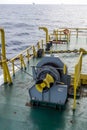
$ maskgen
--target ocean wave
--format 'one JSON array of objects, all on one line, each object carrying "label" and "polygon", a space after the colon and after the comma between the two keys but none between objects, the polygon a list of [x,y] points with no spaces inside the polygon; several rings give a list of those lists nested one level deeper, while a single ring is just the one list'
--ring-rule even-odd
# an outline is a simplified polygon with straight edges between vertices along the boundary
[{"label": "ocean wave", "polygon": [[16,33],[15,36],[28,36],[31,35],[27,32],[21,32],[23,33],[19,32],[21,33]]},{"label": "ocean wave", "polygon": [[17,46],[22,45],[23,42],[15,40],[16,41],[10,41],[10,44],[13,45],[19,45]]},{"label": "ocean wave", "polygon": [[21,28],[25,27],[28,27],[29,25],[25,23],[18,23],[14,25],[17,29],[18,28],[23,27]]},{"label": "ocean wave", "polygon": [[[87,5],[83,6],[75,5],[76,6],[68,5],[34,5],[36,6],[28,5],[0,5],[0,26],[4,28],[5,29],[6,45],[6,51],[8,55],[6,56],[11,57],[12,57],[17,54],[22,50],[27,48],[29,45],[33,45],[37,43],[40,37],[41,39],[44,33],[44,32],[41,33],[38,29],[39,26],[45,26],[50,30],[61,27],[87,27]],[[1,43],[0,46],[1,48]],[[83,47],[83,44],[82,45]],[[75,46],[76,48],[76,45]],[[72,49],[72,46],[71,47]]]}]

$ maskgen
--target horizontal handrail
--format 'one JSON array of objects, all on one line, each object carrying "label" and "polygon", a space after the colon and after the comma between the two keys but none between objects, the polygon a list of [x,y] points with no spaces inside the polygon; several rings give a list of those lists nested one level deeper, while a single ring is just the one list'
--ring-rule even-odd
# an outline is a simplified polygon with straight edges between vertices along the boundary
[{"label": "horizontal handrail", "polygon": [[[9,64],[9,63],[12,63],[12,72],[13,72],[13,77],[15,75],[15,65],[17,67],[17,65],[15,63],[16,60],[19,60],[20,61],[20,67],[17,68],[23,69],[23,68],[26,69],[26,63],[25,63],[25,60],[26,60],[25,57],[27,58],[27,61],[29,63],[29,60],[31,57],[36,57],[37,56],[37,50],[41,48],[44,46],[42,45],[43,44],[43,40],[41,40],[41,42],[38,42],[35,46],[30,46],[30,47],[28,47],[28,48],[19,53],[18,55],[12,58],[7,62]],[[30,54],[30,51],[31,51],[31,54]],[[25,54],[26,53],[26,54]],[[25,55],[24,55],[25,54]]]},{"label": "horizontal handrail", "polygon": [[28,51],[26,50],[29,50],[33,47],[28,47],[28,48],[19,53],[17,56],[13,57],[10,61],[15,60],[17,57],[18,59],[20,55],[26,52]]}]

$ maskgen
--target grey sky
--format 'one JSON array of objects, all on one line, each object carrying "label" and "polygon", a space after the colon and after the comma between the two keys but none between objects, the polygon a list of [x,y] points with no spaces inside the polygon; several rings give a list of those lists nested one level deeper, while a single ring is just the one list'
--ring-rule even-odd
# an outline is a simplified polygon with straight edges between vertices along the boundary
[{"label": "grey sky", "polygon": [[0,4],[30,4],[34,3],[39,4],[87,4],[87,0],[0,0]]}]

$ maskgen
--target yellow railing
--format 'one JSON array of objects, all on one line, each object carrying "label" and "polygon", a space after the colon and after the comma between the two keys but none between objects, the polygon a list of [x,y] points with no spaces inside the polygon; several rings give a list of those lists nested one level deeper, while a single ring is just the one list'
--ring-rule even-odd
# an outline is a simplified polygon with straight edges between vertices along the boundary
[{"label": "yellow railing", "polygon": [[[8,65],[9,66],[8,64],[12,65],[10,67],[12,68],[12,72],[14,76],[15,74],[15,73],[17,66],[19,70],[20,68],[23,69],[23,68],[26,69],[26,65],[25,60],[29,63],[30,58],[31,56],[36,57],[37,57],[37,49],[38,51],[41,47],[43,50],[43,40],[40,41],[40,43],[39,41],[37,45],[32,47],[33,46],[31,46],[23,51],[19,54],[13,58],[9,60],[7,60],[6,56],[5,41],[5,36],[4,29],[0,28],[1,43],[0,56],[0,65],[3,70],[4,83],[7,83],[11,84],[12,83],[12,79],[10,73]],[[21,66],[17,65],[16,60],[19,64],[20,61],[20,65]]]},{"label": "yellow railing", "polygon": [[[29,59],[30,57],[29,50],[32,48],[30,47],[28,48],[27,49],[23,51],[19,54],[13,58],[8,61],[8,62],[6,63],[11,64],[12,68],[12,73],[14,77],[15,73],[15,67],[18,67],[18,68],[23,69],[23,68],[26,69],[26,64],[24,59],[26,59],[24,57],[28,58],[27,59],[28,64],[29,63]],[[20,66],[19,67],[18,66],[15,62],[17,61],[18,62],[19,61],[20,62]],[[25,53],[26,53],[26,54],[25,55]]]},{"label": "yellow railing", "polygon": [[[15,63],[16,59],[19,59],[20,63],[20,67],[22,70],[22,68],[26,69],[26,65],[24,56],[25,58],[26,56],[28,63],[31,56],[36,57],[37,57],[37,50],[41,48],[43,49],[44,48],[43,39],[40,43],[39,41],[38,44],[36,46],[30,47],[23,51],[18,55],[10,60],[8,63],[10,62],[12,65],[12,71],[14,76],[15,74]],[[1,39],[1,44],[2,44],[1,48],[2,46],[1,50],[2,48],[1,53],[2,53],[0,57],[1,57],[0,60],[0,65],[2,65],[4,78],[4,83],[12,83],[12,81],[9,70],[7,64],[6,54],[5,45],[5,34],[3,29],[1,28],[0,27]],[[86,33],[87,32],[87,28],[68,28],[70,31],[71,34],[74,30],[75,31],[77,38],[79,33],[84,33],[82,32]],[[78,65],[81,65],[81,61],[82,57],[81,55],[78,63],[75,67],[75,76],[78,77],[81,68],[82,67]],[[74,104],[73,106],[75,107],[76,94],[75,93],[77,92],[75,92],[77,88],[76,86],[78,86],[77,81],[78,83],[78,79],[75,78],[74,87],[75,85],[74,90],[74,96],[75,94],[74,99]],[[47,43],[50,39],[49,38],[48,29],[45,27],[41,27],[38,29],[41,29],[45,31],[46,35],[46,41]],[[58,40],[59,39],[58,35],[59,35],[60,32],[60,37],[60,39],[62,35],[64,35],[61,31],[57,30],[55,33],[56,40]],[[82,50],[85,52],[82,52],[87,54],[87,51]],[[30,55],[31,50],[32,52]],[[61,51],[56,51],[59,52]],[[62,52],[64,52],[63,50]],[[69,38],[68,39],[69,41]],[[54,52],[55,54],[55,51]]]},{"label": "yellow railing", "polygon": [[[10,63],[12,64],[12,73],[13,73],[13,77],[15,75],[15,72],[16,70],[15,67],[17,67],[18,69],[25,69],[26,70],[26,63],[29,63],[29,61],[32,56],[34,56],[34,54],[33,54],[33,47],[32,46],[28,48],[23,51],[21,53],[14,57],[14,58],[10,59],[10,61],[8,61],[8,65]],[[19,63],[20,62],[20,66],[17,65],[17,63]],[[15,63],[17,61],[17,63]],[[31,51],[31,52],[30,51]],[[31,53],[31,54],[30,54]]]},{"label": "yellow railing", "polygon": [[0,32],[1,36],[0,34],[1,38],[1,44],[2,44],[1,48],[2,46],[1,51],[1,55],[0,53],[1,57],[0,60],[0,64],[1,64],[3,69],[4,83],[7,83],[12,84],[12,80],[10,74],[7,64],[6,54],[5,45],[5,36],[4,29],[0,28]]},{"label": "yellow railing", "polygon": [[53,30],[53,33],[49,34],[48,33],[48,28],[44,27],[39,27],[39,29],[42,29],[46,34],[46,42],[47,44],[50,40],[50,37],[53,36],[54,36],[56,41],[61,40],[62,40],[63,37],[65,37],[65,41],[66,39],[68,43],[70,39],[70,33],[69,29],[57,29]]},{"label": "yellow railing", "polygon": [[[53,36],[56,42],[59,40],[66,40],[67,43],[69,43],[70,39],[70,30],[68,29],[57,29],[52,31],[54,32],[50,34],[50,38],[52,37]],[[49,41],[50,40],[52,39],[49,39]]]},{"label": "yellow railing", "polygon": [[[28,62],[29,63],[30,58],[33,57],[37,57],[37,50],[41,48],[43,48],[43,40],[39,41],[41,42],[38,42],[36,46],[31,46],[28,48],[24,50],[16,56],[8,61],[8,65],[10,63],[12,67],[12,72],[14,77],[15,73],[16,70],[15,67],[17,68],[18,66],[18,70],[20,68],[21,69],[25,69],[26,71],[26,63]],[[20,66],[19,66],[15,63],[17,60],[18,64],[20,61]]]},{"label": "yellow railing", "polygon": [[[74,37],[75,35],[77,39],[79,35],[85,35],[83,36],[87,35],[87,28],[60,28],[53,30],[53,33],[48,33],[48,28],[44,27],[39,27],[39,29],[41,29],[45,31],[46,35],[46,43],[47,43],[52,39],[50,39],[52,35],[54,37],[56,41],[61,40],[65,37],[65,41],[66,39],[68,43],[70,39],[70,36],[74,35]],[[66,33],[67,32],[69,33]]]},{"label": "yellow railing", "polygon": [[[70,36],[76,36],[77,39],[79,35],[80,37],[82,35],[83,36],[87,36],[87,28],[67,28],[67,30],[71,31],[67,34],[69,35],[65,35],[65,37],[67,40],[68,42],[70,38]],[[60,28],[56,30],[56,34],[55,35],[56,39],[58,39],[58,36],[60,40],[64,35],[63,31],[66,30],[65,28]],[[50,34],[53,35],[54,35],[54,33]],[[53,32],[54,32],[54,31],[53,30]]]},{"label": "yellow railing", "polygon": [[[87,36],[87,28],[68,28],[70,31],[70,35],[72,35],[76,36],[77,39],[79,35],[82,36],[80,35],[84,36],[82,35],[86,36],[85,35]],[[63,29],[62,27],[61,29]]]},{"label": "yellow railing", "polygon": [[73,109],[77,108],[76,107],[76,98],[77,92],[76,94],[77,91],[78,86],[79,87],[81,82],[80,77],[81,79],[81,74],[82,62],[82,58],[83,52],[81,52],[77,63],[75,66],[74,80],[74,98]]}]

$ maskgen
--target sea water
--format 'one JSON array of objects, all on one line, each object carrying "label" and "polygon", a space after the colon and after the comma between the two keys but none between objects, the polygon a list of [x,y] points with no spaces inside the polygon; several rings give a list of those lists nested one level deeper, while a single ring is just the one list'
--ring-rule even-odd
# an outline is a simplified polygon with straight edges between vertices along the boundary
[{"label": "sea water", "polygon": [[[4,28],[5,32],[6,50],[7,58],[9,59],[16,55],[20,52],[25,49],[31,45],[36,44],[41,37],[43,37],[43,30],[42,33],[38,30],[39,25],[40,26],[46,26],[49,30],[50,31],[56,28],[76,27],[87,27],[87,5],[66,5],[63,4],[59,5],[0,5],[0,27]],[[1,75],[1,70],[0,73]],[[1,48],[1,44],[0,46]],[[0,79],[1,81],[1,77]]]}]

